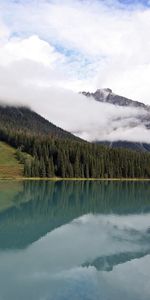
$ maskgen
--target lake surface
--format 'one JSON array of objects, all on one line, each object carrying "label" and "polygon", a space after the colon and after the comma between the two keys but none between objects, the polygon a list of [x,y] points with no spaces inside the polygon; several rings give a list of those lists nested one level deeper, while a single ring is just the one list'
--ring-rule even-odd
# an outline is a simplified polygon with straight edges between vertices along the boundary
[{"label": "lake surface", "polygon": [[0,300],[129,300],[150,300],[150,182],[118,182],[76,181],[53,182],[41,181],[17,182],[0,182]]}]

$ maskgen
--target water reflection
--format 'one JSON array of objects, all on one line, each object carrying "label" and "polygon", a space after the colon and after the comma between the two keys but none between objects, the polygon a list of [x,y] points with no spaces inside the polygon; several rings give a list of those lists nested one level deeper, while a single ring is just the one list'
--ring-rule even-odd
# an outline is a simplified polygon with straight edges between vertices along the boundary
[{"label": "water reflection", "polygon": [[[63,225],[78,217],[88,213],[99,214],[129,214],[142,213],[150,211],[150,188],[149,183],[143,182],[139,183],[135,182],[130,183],[128,182],[67,182],[25,182],[21,183],[18,183],[18,193],[16,186],[15,193],[8,193],[7,198],[11,197],[11,201],[5,200],[9,203],[10,207],[0,212],[0,248],[24,248],[54,229]],[[0,194],[0,209],[4,194],[4,190],[1,198]],[[8,189],[8,184],[7,186],[6,192]]]},{"label": "water reflection", "polygon": [[115,300],[138,300],[150,298],[150,273],[149,269],[150,257],[150,185],[144,182],[70,182],[24,182],[18,184],[18,189],[7,195],[9,204],[0,211],[0,299],[9,300],[29,299],[34,300],[47,299],[66,300],[70,299],[75,300]]}]

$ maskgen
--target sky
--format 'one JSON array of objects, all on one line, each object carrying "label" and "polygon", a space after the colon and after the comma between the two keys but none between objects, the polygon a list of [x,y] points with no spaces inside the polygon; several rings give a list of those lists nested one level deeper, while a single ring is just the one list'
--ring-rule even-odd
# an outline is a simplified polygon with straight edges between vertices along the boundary
[{"label": "sky", "polygon": [[[111,88],[115,93],[150,104],[150,86],[149,82],[150,74],[150,1],[140,0],[74,0],[0,0],[0,98],[2,102],[13,101],[29,105],[51,121],[67,130],[77,132],[80,128],[74,126],[73,122],[79,124],[84,115],[86,128],[95,122],[97,113],[101,114],[101,108],[78,95],[79,91],[94,91],[99,88]],[[87,115],[90,120],[86,124]],[[85,132],[85,137],[90,133]]]}]

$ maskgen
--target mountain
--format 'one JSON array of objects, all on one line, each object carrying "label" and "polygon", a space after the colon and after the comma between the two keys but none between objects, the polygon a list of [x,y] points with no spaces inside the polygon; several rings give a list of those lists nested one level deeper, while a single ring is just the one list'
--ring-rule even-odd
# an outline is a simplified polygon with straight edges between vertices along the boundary
[{"label": "mountain", "polygon": [[[130,129],[134,126],[143,126],[143,128],[150,129],[150,106],[144,104],[144,103],[132,100],[122,96],[116,94],[112,92],[112,90],[108,88],[104,89],[99,89],[94,92],[95,93],[86,92],[82,92],[83,95],[89,98],[95,98],[93,99],[99,102],[111,104],[115,106],[129,107],[134,108],[138,108],[139,112],[134,121],[135,122],[129,122],[128,125]],[[98,141],[97,139],[96,143],[104,144],[110,147],[117,148],[126,148],[138,151],[146,152],[150,152],[150,145],[149,143],[145,143],[135,142],[123,140],[113,141],[113,142],[108,140],[104,141]],[[121,115],[117,120],[122,120],[122,119]],[[116,126],[115,126],[115,130],[120,128]],[[140,112],[141,109],[141,114]]]},{"label": "mountain", "polygon": [[14,130],[16,132],[20,131],[19,132],[23,131],[24,133],[34,135],[47,136],[70,139],[74,140],[78,140],[80,139],[76,137],[70,133],[56,126],[35,112],[29,108],[25,107],[14,106],[4,105],[0,105],[0,129],[3,128],[10,128]]},{"label": "mountain", "polygon": [[143,108],[150,111],[150,107],[141,102],[135,101],[122,96],[117,95],[114,93],[113,93],[111,89],[107,88],[105,89],[98,89],[93,93],[86,92],[82,92],[82,94],[88,97],[93,97],[96,101],[109,103],[112,104],[122,106],[127,106]]},{"label": "mountain", "polygon": [[119,148],[128,149],[136,151],[145,152],[150,152],[150,144],[146,143],[131,142],[127,141],[116,141],[112,142],[106,141],[101,141],[96,143],[107,146],[111,148]]},{"label": "mountain", "polygon": [[25,177],[34,177],[49,178],[53,177],[66,178],[145,178],[150,178],[150,155],[126,149],[111,149],[105,146],[84,141],[61,129],[52,124],[36,113],[29,109],[24,107],[2,106],[1,104],[0,109],[0,141],[4,142],[16,149],[16,157],[24,167],[23,173]]},{"label": "mountain", "polygon": [[[23,177],[24,171],[24,165],[26,160],[30,166],[32,157],[26,153],[33,155],[31,149],[33,145],[33,141],[31,141],[31,145],[27,146],[29,138],[33,140],[34,137],[37,140],[41,138],[53,139],[53,138],[69,140],[80,140],[76,137],[70,133],[58,127],[51,123],[35,112],[30,109],[26,107],[18,107],[6,105],[0,105],[0,178],[18,178]],[[21,148],[18,152],[17,148]]]}]

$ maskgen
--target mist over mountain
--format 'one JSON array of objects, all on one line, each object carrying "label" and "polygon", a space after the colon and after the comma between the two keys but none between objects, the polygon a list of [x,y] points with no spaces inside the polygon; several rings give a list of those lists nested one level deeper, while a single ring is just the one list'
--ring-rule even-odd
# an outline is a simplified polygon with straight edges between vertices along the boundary
[{"label": "mist over mountain", "polygon": [[10,94],[3,98],[5,103],[11,104],[13,106],[15,102],[19,106],[30,106],[32,110],[36,112],[57,126],[81,138],[90,142],[106,142],[111,146],[130,148],[143,151],[149,149],[150,139],[149,129],[150,127],[150,107],[140,102],[131,100],[121,96],[116,95],[109,89],[100,89],[93,93],[86,92],[78,93],[69,90],[53,87],[43,87],[39,89],[28,87],[28,89],[15,90],[14,94],[10,95]]},{"label": "mist over mountain", "polygon": [[23,166],[23,174],[25,177],[52,178],[56,177],[61,178],[150,178],[150,155],[146,153],[142,153],[125,149],[111,149],[108,147],[102,145],[86,142],[74,136],[49,122],[33,111],[27,108],[23,107],[2,106],[0,109],[0,141],[7,144],[16,149],[15,156]]},{"label": "mist over mountain", "polygon": [[[107,88],[105,89],[99,89],[92,93],[88,92],[82,92],[82,94],[90,99],[95,100],[100,103],[106,104],[113,105],[117,113],[118,107],[124,108],[124,112],[127,109],[132,109],[130,110],[136,109],[138,110],[136,115],[131,118],[130,114],[126,115],[120,114],[115,119],[115,110],[113,118],[109,119],[109,112],[107,117],[110,122],[108,125],[108,134],[104,136],[100,133],[102,128],[99,128],[99,135],[95,141],[106,145],[111,147],[115,147],[130,148],[135,150],[146,151],[150,151],[150,144],[149,146],[150,141],[148,137],[149,133],[150,125],[150,107],[141,102],[135,101],[122,96],[116,95],[111,89]],[[147,137],[147,142],[144,137],[148,136]],[[139,131],[139,136],[137,135]],[[143,138],[142,137],[143,134]]]},{"label": "mist over mountain", "polygon": [[122,96],[118,95],[114,93],[113,92],[110,88],[105,88],[103,89],[98,89],[94,92],[93,93],[87,92],[82,92],[82,94],[88,97],[93,97],[96,101],[109,103],[112,104],[122,106],[140,107],[150,111],[150,107],[141,102],[132,100]]}]

